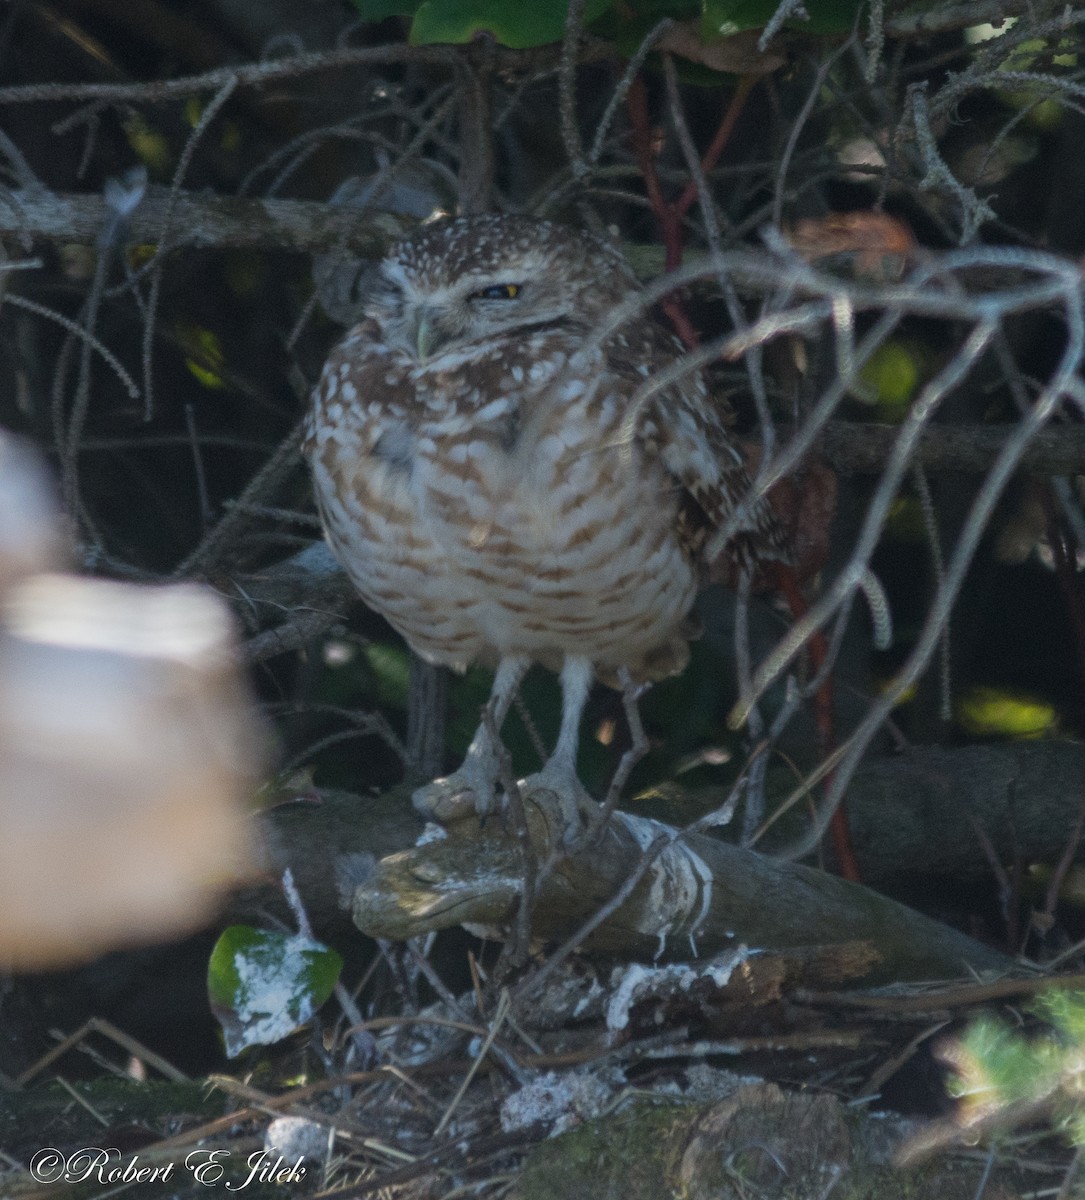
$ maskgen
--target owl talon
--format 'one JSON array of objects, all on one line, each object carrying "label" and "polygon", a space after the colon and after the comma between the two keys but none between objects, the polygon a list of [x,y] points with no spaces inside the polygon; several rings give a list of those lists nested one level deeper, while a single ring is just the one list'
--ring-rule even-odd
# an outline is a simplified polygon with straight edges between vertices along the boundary
[{"label": "owl talon", "polygon": [[412,796],[412,802],[416,811],[425,818],[443,824],[453,823],[474,814],[484,821],[496,808],[493,783],[482,780],[475,780],[462,771],[444,778],[438,779],[417,789]]},{"label": "owl talon", "polygon": [[562,842],[565,849],[574,854],[579,847],[581,840],[598,813],[599,807],[580,782],[576,776],[564,773],[548,772],[544,770],[521,781],[519,785],[522,794],[525,798],[537,792],[546,791],[556,798],[563,823]]}]

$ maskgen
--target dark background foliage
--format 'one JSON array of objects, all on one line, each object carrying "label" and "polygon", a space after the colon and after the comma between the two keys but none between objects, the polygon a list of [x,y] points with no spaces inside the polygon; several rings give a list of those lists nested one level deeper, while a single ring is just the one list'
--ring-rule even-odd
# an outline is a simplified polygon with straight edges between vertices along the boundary
[{"label": "dark background foliage", "polygon": [[[316,576],[283,590],[268,577],[320,538],[295,441],[309,385],[364,291],[367,266],[393,234],[438,207],[498,207],[586,225],[620,240],[646,276],[711,250],[763,257],[766,277],[736,257],[737,293],[729,305],[709,271],[681,294],[681,316],[707,340],[801,303],[794,284],[811,259],[822,273],[806,293],[824,307],[789,337],[751,336],[756,354],[711,363],[713,385],[736,412],[736,432],[758,439],[765,415],[792,431],[810,421],[847,360],[842,348],[871,335],[875,346],[832,407],[834,421],[851,423],[827,454],[843,478],[826,579],[853,565],[873,569],[893,612],[892,644],[874,652],[862,601],[846,624],[837,662],[838,740],[846,741],[893,677],[904,694],[889,736],[871,731],[856,747],[1081,732],[1085,650],[1077,560],[1081,519],[1073,486],[1048,482],[1066,467],[1014,475],[989,522],[967,516],[989,468],[954,464],[900,482],[872,553],[856,551],[858,532],[881,477],[853,461],[870,424],[901,425],[923,389],[959,356],[975,315],[927,311],[922,301],[943,269],[967,297],[992,296],[1000,333],[928,424],[1012,431],[1022,412],[1042,400],[1072,341],[1061,298],[1016,302],[1014,288],[1085,251],[1079,12],[1040,13],[981,42],[935,7],[922,20],[907,8],[876,9],[884,37],[852,3],[809,4],[812,23],[793,13],[763,58],[755,45],[776,4],[588,3],[578,48],[566,34],[565,4],[191,3],[175,0],[12,0],[0,22],[0,198],[10,264],[0,316],[0,425],[29,438],[49,457],[74,529],[80,571],[135,580],[199,579],[228,597],[244,630],[254,686],[276,725],[283,771],[310,770],[318,783],[367,795],[420,768],[420,731],[407,720],[411,671],[406,650],[382,622]],[[110,957],[76,974],[21,981],[4,1002],[6,1070],[14,1074],[48,1044],[44,1029],[104,1014],[193,1069],[206,1069],[220,1054],[202,990],[211,933],[178,947]],[[703,603],[706,632],[688,672],[654,690],[644,707],[652,748],[628,790],[680,780],[691,812],[717,801],[746,758],[748,737],[725,728],[736,695],[733,600],[717,589]],[[989,866],[978,846],[974,871],[932,887],[916,862],[894,886],[996,941],[1007,933]],[[619,696],[599,689],[585,722],[584,781],[601,793],[627,740]],[[944,657],[917,651],[941,569],[971,530],[979,549],[952,596],[952,636]],[[484,672],[452,682],[443,765],[461,755],[489,686]],[[808,700],[779,739],[779,760],[809,772],[822,754]],[[554,681],[537,673],[524,688],[523,706],[546,743],[558,720]],[[733,117],[719,154],[703,165],[710,196],[678,208],[692,178],[685,137],[703,154]],[[757,601],[749,643],[758,662],[784,632],[782,613]],[[854,228],[834,247],[832,215],[857,212],[887,218],[888,226]],[[532,730],[514,717],[507,736],[518,765],[533,769]],[[1081,395],[1053,404],[1067,438],[1077,435]],[[50,203],[72,196],[72,229],[45,227]],[[1001,271],[982,247],[1005,246],[1027,254]],[[1080,932],[1068,907],[1048,945]],[[270,201],[265,210],[229,208],[234,198]],[[915,264],[934,264],[925,284],[909,283]],[[762,729],[782,703],[779,685],[769,698]]]}]

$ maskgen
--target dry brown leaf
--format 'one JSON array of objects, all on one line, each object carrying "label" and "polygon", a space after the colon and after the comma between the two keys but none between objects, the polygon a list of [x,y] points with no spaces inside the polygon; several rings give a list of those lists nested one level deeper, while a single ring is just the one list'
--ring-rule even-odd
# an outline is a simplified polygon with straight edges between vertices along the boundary
[{"label": "dry brown leaf", "polygon": [[746,75],[768,74],[784,65],[787,61],[784,55],[776,51],[760,52],[756,46],[762,30],[757,29],[745,30],[709,44],[700,37],[698,20],[674,23],[667,29],[657,44],[661,51],[669,52],[718,71]]}]

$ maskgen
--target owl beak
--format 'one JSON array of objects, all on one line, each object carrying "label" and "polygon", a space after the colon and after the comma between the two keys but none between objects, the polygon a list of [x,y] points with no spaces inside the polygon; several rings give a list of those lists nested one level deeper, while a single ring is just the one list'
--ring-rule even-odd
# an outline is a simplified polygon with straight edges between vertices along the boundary
[{"label": "owl beak", "polygon": [[419,359],[427,359],[441,343],[441,335],[439,327],[439,320],[440,310],[431,306],[419,306],[416,311],[416,346]]}]

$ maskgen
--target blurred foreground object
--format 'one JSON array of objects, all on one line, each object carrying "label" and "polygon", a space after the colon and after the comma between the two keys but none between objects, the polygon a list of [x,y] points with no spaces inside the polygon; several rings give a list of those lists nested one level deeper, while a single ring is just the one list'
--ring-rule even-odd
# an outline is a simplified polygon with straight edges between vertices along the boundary
[{"label": "blurred foreground object", "polygon": [[61,519],[46,470],[33,447],[0,431],[0,599],[18,581],[30,575],[62,568],[67,561],[61,530]]},{"label": "blurred foreground object", "polygon": [[[193,585],[150,587],[52,574],[25,577],[0,598],[0,964],[24,970],[87,959],[119,945],[176,936],[197,927],[212,914],[225,889],[252,873],[254,829],[246,810],[266,757],[265,736],[236,664],[232,623],[226,607],[212,592]],[[26,573],[0,563],[0,583]],[[9,447],[0,439],[0,462]]]}]

